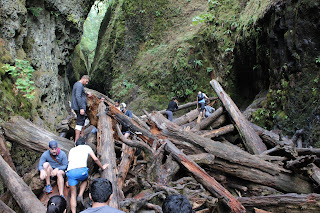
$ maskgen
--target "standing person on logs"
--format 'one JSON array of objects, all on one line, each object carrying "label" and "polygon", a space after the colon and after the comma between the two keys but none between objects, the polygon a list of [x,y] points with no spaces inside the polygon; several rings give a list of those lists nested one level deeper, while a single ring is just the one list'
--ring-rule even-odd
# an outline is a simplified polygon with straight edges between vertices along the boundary
[{"label": "standing person on logs", "polygon": [[[81,134],[81,137],[85,136],[84,135],[83,127],[85,122],[86,117],[85,110],[86,112],[87,100],[87,95],[85,91],[84,86],[87,85],[90,79],[88,75],[83,75],[81,79],[74,84],[72,92],[72,98],[71,107],[75,112],[77,116],[77,120],[75,130],[75,138],[74,142],[76,142],[79,138]],[[89,92],[88,94],[89,98],[91,95]]]},{"label": "standing person on logs", "polygon": [[48,194],[52,192],[52,187],[50,182],[50,178],[52,178],[56,177],[57,181],[58,189],[60,196],[65,196],[63,195],[64,183],[64,178],[65,172],[63,172],[67,169],[68,163],[67,157],[64,151],[60,150],[56,141],[55,142],[54,140],[49,142],[49,150],[46,151],[41,155],[38,168],[40,172],[40,178],[41,180],[45,180],[46,182],[45,192]]},{"label": "standing person on logs", "polygon": [[[93,151],[91,147],[87,145],[83,138],[79,138],[76,142],[76,146],[70,150],[68,158],[69,162],[67,172],[68,181],[70,188],[71,193],[70,204],[72,213],[76,213],[77,200],[83,205],[83,194],[87,185],[87,181],[89,168],[87,166],[87,161],[89,154],[96,164],[103,170],[107,168],[108,164],[102,165],[100,161],[96,156]],[[76,186],[80,180],[81,182],[80,186],[79,194],[77,198],[77,191]]]},{"label": "standing person on logs", "polygon": [[202,118],[205,118],[205,105],[206,99],[210,99],[205,95],[207,94],[200,92],[202,91],[199,91],[197,97],[197,109],[199,109],[199,103],[200,105],[200,111]]},{"label": "standing person on logs", "polygon": [[[126,108],[126,104],[125,103],[121,103],[120,106],[120,110],[127,116],[131,118],[132,118],[132,112]],[[128,138],[130,135],[131,134],[127,125],[126,124],[122,124],[122,130],[121,130],[125,138]]]},{"label": "standing person on logs", "polygon": [[173,119],[173,110],[174,112],[177,108],[178,110],[178,101],[176,97],[172,97],[172,99],[169,103],[165,113],[166,113],[166,114],[168,118],[168,120],[172,121]]}]

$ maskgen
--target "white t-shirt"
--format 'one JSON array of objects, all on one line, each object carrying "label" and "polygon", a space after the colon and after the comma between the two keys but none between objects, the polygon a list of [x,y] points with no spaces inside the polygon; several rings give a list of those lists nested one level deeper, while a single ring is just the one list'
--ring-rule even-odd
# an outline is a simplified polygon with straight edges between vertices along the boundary
[{"label": "white t-shirt", "polygon": [[68,166],[67,171],[71,170],[72,169],[87,167],[87,160],[89,153],[93,152],[92,148],[90,146],[86,145],[78,145],[70,150],[68,157]]}]

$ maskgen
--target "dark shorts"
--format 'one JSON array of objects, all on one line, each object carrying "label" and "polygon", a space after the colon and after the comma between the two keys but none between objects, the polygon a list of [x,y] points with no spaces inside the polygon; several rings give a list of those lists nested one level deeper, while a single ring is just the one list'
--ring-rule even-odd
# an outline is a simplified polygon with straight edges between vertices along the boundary
[{"label": "dark shorts", "polygon": [[201,107],[200,110],[202,113],[204,111],[205,107],[205,103],[199,103]]},{"label": "dark shorts", "polygon": [[81,115],[80,112],[80,110],[74,110],[77,116],[77,120],[76,125],[83,126],[84,126],[86,117],[85,115]]}]

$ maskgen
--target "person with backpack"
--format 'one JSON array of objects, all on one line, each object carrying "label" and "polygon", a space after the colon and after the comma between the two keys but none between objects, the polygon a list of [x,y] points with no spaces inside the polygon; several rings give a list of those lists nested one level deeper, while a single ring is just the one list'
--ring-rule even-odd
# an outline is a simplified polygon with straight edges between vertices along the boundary
[{"label": "person with backpack", "polygon": [[172,97],[172,99],[169,103],[165,113],[166,113],[166,114],[168,118],[168,120],[172,121],[173,119],[173,110],[174,112],[177,108],[178,110],[178,102],[176,97]]},{"label": "person with backpack", "polygon": [[210,99],[205,95],[207,94],[200,92],[202,91],[199,91],[197,97],[197,109],[199,109],[199,103],[200,105],[200,111],[202,118],[205,118],[205,107],[206,99]]},{"label": "person with backpack", "polygon": [[40,172],[40,178],[41,180],[45,180],[46,182],[45,192],[48,194],[52,192],[52,187],[50,182],[50,178],[52,178],[56,177],[57,181],[58,189],[60,196],[63,196],[65,170],[66,170],[68,165],[68,161],[67,156],[64,151],[60,150],[56,141],[53,140],[49,142],[49,150],[46,151],[41,155],[38,168]]}]

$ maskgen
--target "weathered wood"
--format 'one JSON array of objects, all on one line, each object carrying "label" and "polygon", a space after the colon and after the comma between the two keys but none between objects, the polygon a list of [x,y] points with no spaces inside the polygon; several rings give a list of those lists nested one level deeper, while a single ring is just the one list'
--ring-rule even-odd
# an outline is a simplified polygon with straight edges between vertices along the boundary
[{"label": "weathered wood", "polygon": [[234,131],[234,125],[232,124],[225,126],[218,129],[216,129],[201,135],[203,137],[212,138],[220,136],[231,132]]},{"label": "weathered wood", "polygon": [[14,211],[9,207],[1,200],[0,201],[0,213],[15,213],[15,211]]},{"label": "weathered wood", "polygon": [[7,147],[5,139],[1,133],[0,136],[0,154],[8,164],[15,172],[16,170],[16,169],[14,165],[9,151]]},{"label": "weathered wood", "polygon": [[119,190],[122,190],[127,174],[130,168],[132,162],[134,158],[134,154],[136,149],[125,144],[123,144],[122,149],[122,158],[120,163],[118,167],[118,174],[117,185],[119,188]]},{"label": "weathered wood", "polygon": [[320,185],[320,171],[319,167],[318,167],[313,163],[309,165],[309,168],[308,173],[315,182],[319,185]]},{"label": "weathered wood", "polygon": [[320,148],[297,148],[296,150],[299,156],[304,155],[315,155],[319,157],[320,157]]},{"label": "weathered wood", "polygon": [[119,188],[117,185],[117,175],[118,173],[116,163],[116,156],[114,146],[114,140],[113,135],[112,122],[111,117],[107,116],[105,112],[107,106],[102,102],[101,102],[98,109],[99,115],[98,125],[97,142],[98,140],[97,147],[97,152],[100,157],[101,164],[108,164],[108,166],[102,173],[102,177],[108,179],[112,183],[113,189],[113,193],[109,205],[113,207],[118,209],[121,199],[121,193]]},{"label": "weathered wood", "polygon": [[232,194],[221,185],[213,178],[206,173],[203,169],[191,160],[176,147],[170,141],[166,139],[165,141],[166,143],[166,150],[172,154],[175,159],[189,170],[201,184],[213,194],[217,197],[222,199],[223,202],[230,208],[232,212],[236,213],[237,212],[246,212],[244,207],[232,196]]},{"label": "weathered wood", "polygon": [[320,212],[320,195],[312,193],[313,194],[299,194],[289,193],[291,194],[275,195],[264,196],[246,197],[241,197],[237,199],[250,211],[255,207],[276,213],[291,212],[289,213],[314,212]]},{"label": "weathered wood", "polygon": [[19,176],[16,172],[12,170],[10,166],[6,163],[4,159],[0,155],[0,174],[3,180],[7,187],[11,192],[14,198],[17,202],[23,211],[27,213],[42,213],[46,211],[46,209],[41,203],[28,186]]},{"label": "weathered wood", "polygon": [[22,117],[18,116],[13,116],[9,122],[2,123],[2,128],[4,129],[5,135],[9,140],[29,149],[33,150],[37,152],[43,152],[48,150],[48,145],[49,141],[53,140],[57,141],[60,149],[64,151],[68,154],[69,150],[74,146],[74,142],[69,140],[65,138],[60,137],[42,128],[35,125]]},{"label": "weathered wood", "polygon": [[265,145],[262,141],[261,139],[256,133],[251,126],[249,122],[240,111],[231,98],[227,95],[223,89],[217,81],[213,79],[209,82],[213,88],[224,106],[229,113],[232,118],[247,149],[251,154],[259,154],[263,152],[267,149]]},{"label": "weathered wood", "polygon": [[105,100],[112,104],[114,104],[114,101],[104,94],[101,93],[95,90],[87,88],[85,88],[86,93],[87,92],[91,92],[90,93],[95,96],[99,99],[103,97]]},{"label": "weathered wood", "polygon": [[149,118],[156,124],[158,128],[162,130],[161,134],[171,138],[176,138],[176,139],[191,143],[196,146],[199,146],[203,148],[209,153],[215,155],[215,163],[211,166],[216,169],[246,180],[273,187],[282,191],[288,192],[307,193],[312,192],[312,187],[310,183],[295,174],[290,174],[290,171],[289,171],[269,162],[263,161],[259,157],[248,153],[235,146],[232,146],[202,137],[191,132],[185,131],[179,126],[178,126],[164,118],[160,113],[153,113]]},{"label": "weathered wood", "polygon": [[219,107],[216,111],[209,116],[210,117],[205,118],[198,123],[193,129],[192,127],[192,131],[198,131],[204,129],[205,129],[214,121],[220,116],[221,116],[223,112],[223,108],[221,107]]},{"label": "weathered wood", "polygon": [[178,125],[181,125],[191,122],[197,118],[199,114],[199,111],[197,109],[193,109],[195,110],[192,110],[184,115],[178,118],[173,120],[174,123]]},{"label": "weathered wood", "polygon": [[299,156],[297,159],[286,162],[285,168],[296,171],[298,170],[299,171],[300,169],[305,167],[311,163],[313,163],[315,161],[316,157],[315,155],[310,155],[312,156]]},{"label": "weathered wood", "polygon": [[188,155],[188,158],[193,161],[197,164],[202,164],[209,165],[214,164],[214,157],[215,159],[214,155],[207,153],[200,153],[202,154]]}]

